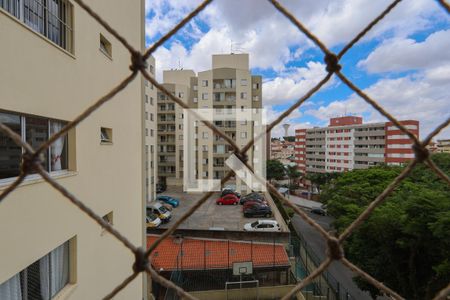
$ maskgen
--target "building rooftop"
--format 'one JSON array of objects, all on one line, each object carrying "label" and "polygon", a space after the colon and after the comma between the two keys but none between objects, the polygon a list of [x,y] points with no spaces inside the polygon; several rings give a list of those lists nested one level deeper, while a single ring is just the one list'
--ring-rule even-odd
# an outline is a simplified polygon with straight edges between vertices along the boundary
[{"label": "building rooftop", "polygon": [[[187,270],[222,269],[231,268],[234,262],[242,262],[253,261],[253,267],[262,267],[289,266],[289,259],[283,244],[269,243],[244,242],[236,241],[208,239],[186,238],[169,237],[161,242],[152,253],[150,257],[153,267],[157,270],[162,270],[167,271],[180,269]],[[158,235],[147,235],[147,246],[151,245],[158,237]]]}]

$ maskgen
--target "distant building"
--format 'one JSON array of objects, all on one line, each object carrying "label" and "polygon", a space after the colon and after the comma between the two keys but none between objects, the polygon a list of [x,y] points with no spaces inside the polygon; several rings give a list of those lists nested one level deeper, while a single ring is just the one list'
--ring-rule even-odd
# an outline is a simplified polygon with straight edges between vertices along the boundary
[{"label": "distant building", "polygon": [[295,161],[295,142],[290,142],[285,140],[277,139],[272,139],[270,145],[270,159],[277,160],[281,161],[286,164]]},{"label": "distant building", "polygon": [[450,153],[450,139],[443,139],[441,140],[437,140],[436,147],[436,152],[441,153]]},{"label": "distant building", "polygon": [[[414,158],[411,139],[390,122],[364,124],[361,117],[348,116],[330,119],[329,127],[305,129],[296,129],[295,153],[297,166],[301,172],[312,173],[339,172],[355,169],[361,169],[384,163],[391,165],[398,165],[409,161]],[[419,122],[414,120],[400,121],[403,125],[417,136],[419,135]]]},{"label": "distant building", "polygon": [[[163,80],[165,88],[185,102],[191,109],[214,109],[218,111],[236,109],[262,109],[262,77],[251,74],[249,66],[249,54],[221,54],[212,56],[212,69],[197,73],[191,70],[170,70],[164,71]],[[215,134],[200,121],[195,131],[188,136],[184,136],[183,123],[183,109],[172,101],[163,93],[158,90],[158,118],[157,123],[158,135],[157,139],[158,145],[158,183],[177,186],[182,186],[184,173],[183,166],[183,138],[196,139],[195,154],[197,179],[222,179],[229,170],[225,163],[227,159],[234,151],[227,141]],[[254,136],[253,121],[229,121],[213,120],[216,126],[236,142],[239,147],[245,146]],[[239,190],[246,188],[237,177],[235,187]],[[250,148],[247,154],[252,163],[254,148]]]}]

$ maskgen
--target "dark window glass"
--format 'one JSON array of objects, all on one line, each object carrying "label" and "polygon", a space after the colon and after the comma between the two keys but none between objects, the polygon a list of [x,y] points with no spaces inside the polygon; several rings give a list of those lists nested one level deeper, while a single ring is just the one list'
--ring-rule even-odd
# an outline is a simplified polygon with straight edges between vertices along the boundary
[{"label": "dark window glass", "polygon": [[[48,140],[48,120],[43,118],[31,117],[26,117],[25,126],[26,124],[26,141],[34,148],[32,149],[36,149]],[[44,152],[42,160],[43,160],[43,167],[48,171],[48,151]]]},{"label": "dark window glass", "polygon": [[[21,147],[14,143],[12,139],[0,131],[0,179],[18,176],[20,172],[20,165],[22,152]],[[4,113],[0,113],[0,122],[9,127],[13,131],[19,135],[21,135],[21,125],[20,116],[12,114]]]}]

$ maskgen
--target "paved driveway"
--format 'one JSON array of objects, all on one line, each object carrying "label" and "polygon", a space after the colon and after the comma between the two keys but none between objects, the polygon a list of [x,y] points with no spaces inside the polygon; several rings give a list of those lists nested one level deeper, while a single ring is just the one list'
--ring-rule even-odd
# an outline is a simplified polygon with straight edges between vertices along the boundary
[{"label": "paved driveway", "polygon": [[[242,209],[242,205],[225,205],[219,206],[214,202],[219,198],[220,194],[218,193],[211,197],[185,221],[180,225],[179,229],[194,229],[207,230],[211,228],[223,228],[224,230],[235,231],[243,231],[244,224],[260,219],[275,219],[273,218],[247,218],[243,217]],[[168,195],[180,200],[180,206],[172,210],[172,221],[166,224],[161,225],[161,228],[167,228],[171,226],[175,220],[177,220],[187,211],[191,208],[202,195],[201,193],[186,193],[177,188],[169,188],[166,192],[157,195]]]}]

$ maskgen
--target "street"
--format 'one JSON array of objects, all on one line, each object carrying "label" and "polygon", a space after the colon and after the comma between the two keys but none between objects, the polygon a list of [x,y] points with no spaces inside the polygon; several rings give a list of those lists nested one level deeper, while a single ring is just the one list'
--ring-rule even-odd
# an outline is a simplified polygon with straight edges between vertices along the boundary
[{"label": "street", "polygon": [[[326,258],[326,241],[313,227],[308,224],[299,216],[295,215],[292,219],[292,223],[294,227],[304,238],[306,242],[318,258],[322,261]],[[345,289],[352,295],[354,299],[371,300],[372,298],[368,292],[361,291],[353,281],[352,278],[355,275],[339,261],[334,261],[327,269],[332,276],[338,281],[340,282],[341,290]],[[307,214],[326,230],[330,230],[330,225],[334,219],[329,216],[320,216],[309,212],[305,210]]]}]

